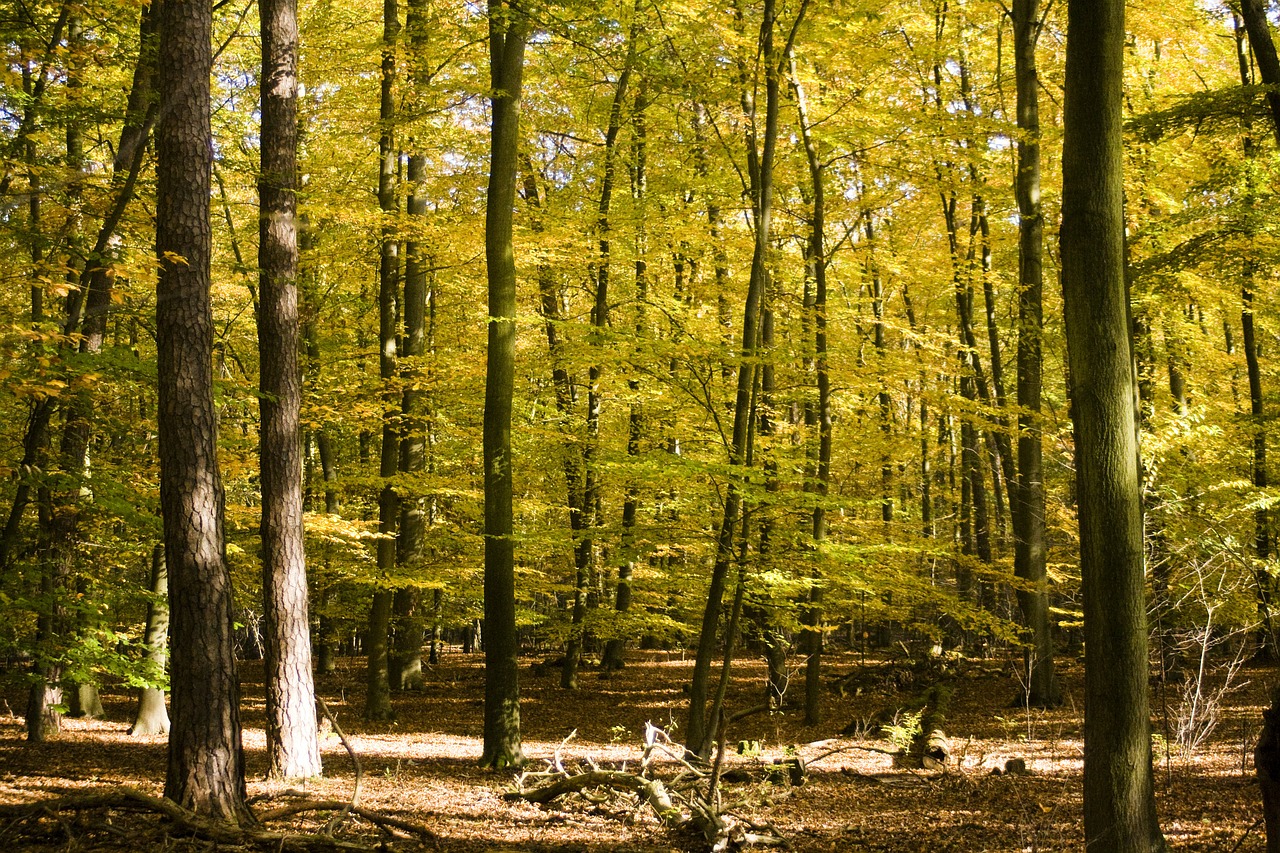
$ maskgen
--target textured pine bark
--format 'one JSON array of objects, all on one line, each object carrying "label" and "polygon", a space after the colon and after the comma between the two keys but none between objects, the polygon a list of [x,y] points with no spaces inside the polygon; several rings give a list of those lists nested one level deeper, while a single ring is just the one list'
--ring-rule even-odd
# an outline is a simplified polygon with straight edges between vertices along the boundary
[{"label": "textured pine bark", "polygon": [[253,821],[245,803],[245,781],[238,703],[238,684],[232,640],[231,584],[224,549],[224,494],[216,457],[216,414],[212,396],[213,334],[210,299],[211,226],[209,214],[212,156],[210,121],[211,5],[193,0],[168,0],[164,5],[159,53],[160,116],[157,128],[157,251],[159,262],[156,312],[160,485],[165,547],[170,579],[172,647],[172,712],[165,796],[197,813],[239,824]]},{"label": "textured pine bark", "polygon": [[307,778],[321,775],[311,658],[310,626],[303,530],[302,462],[300,420],[301,390],[297,280],[298,244],[296,211],[297,97],[297,13],[295,0],[263,0],[259,3],[262,47],[259,206],[259,294],[258,329],[260,364],[260,478],[262,493],[261,531],[265,612],[266,733],[269,777]]},{"label": "textured pine bark", "polygon": [[1122,125],[1122,86],[1125,31],[1123,0],[1069,0],[1061,242],[1062,275],[1076,453],[1078,509],[1086,648],[1086,682],[1084,740],[1084,825],[1089,853],[1139,853],[1166,849],[1155,812],[1150,732],[1142,509],[1130,316],[1124,269]]}]

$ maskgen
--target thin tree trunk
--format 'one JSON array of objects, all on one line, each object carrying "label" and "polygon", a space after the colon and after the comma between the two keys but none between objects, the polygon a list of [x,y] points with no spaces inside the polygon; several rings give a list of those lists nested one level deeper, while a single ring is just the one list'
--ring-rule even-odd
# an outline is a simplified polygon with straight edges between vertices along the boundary
[{"label": "thin tree trunk", "polygon": [[1014,528],[1014,574],[1022,583],[1016,596],[1030,639],[1026,654],[1027,684],[1025,699],[1033,707],[1053,707],[1062,701],[1054,665],[1049,605],[1041,412],[1043,317],[1042,310],[1044,218],[1040,203],[1040,132],[1038,104],[1039,82],[1035,54],[1040,28],[1039,0],[1014,0],[1013,9],[1018,126],[1022,132],[1018,145],[1017,200],[1019,211],[1019,318],[1017,351],[1018,465],[1011,504]]},{"label": "thin tree trunk", "polygon": [[[1252,434],[1252,449],[1251,480],[1256,489],[1265,489],[1268,485],[1266,426],[1260,364],[1260,352],[1255,324],[1254,299],[1255,259],[1245,258],[1242,272],[1241,301],[1242,346],[1244,350],[1250,401],[1250,427]],[[1257,561],[1254,571],[1257,603],[1261,626],[1258,646],[1261,656],[1274,659],[1280,657],[1272,612],[1274,582],[1265,567],[1271,556],[1270,514],[1268,506],[1262,505],[1254,511],[1254,555]],[[1242,84],[1247,86],[1253,83],[1248,51],[1245,47],[1241,24],[1237,18],[1236,33],[1237,50]],[[1246,135],[1244,146],[1246,157],[1251,161],[1257,158],[1257,147],[1250,135]],[[1255,203],[1251,176],[1246,202],[1250,209]],[[1263,21],[1263,34],[1270,40],[1270,27]],[[1269,52],[1274,61],[1275,51],[1272,45]],[[1277,97],[1274,92],[1267,96],[1273,99]],[[1276,842],[1280,846],[1280,832]]]},{"label": "thin tree trunk", "polygon": [[[149,677],[153,680],[163,679],[168,657],[167,649],[169,618],[167,573],[163,545],[157,544],[152,551],[150,571],[150,587],[151,597],[148,604],[144,643]],[[165,701],[165,690],[157,686],[147,686],[140,689],[139,701],[135,719],[129,731],[129,735],[140,736],[167,734],[170,729],[170,721]]]},{"label": "thin tree trunk", "polygon": [[[636,223],[636,255],[634,270],[637,309],[635,331],[637,343],[646,337],[646,307],[649,297],[646,220],[647,160],[647,143],[645,113],[648,95],[643,82],[636,96],[632,121],[635,136],[634,147],[633,199],[639,213]],[[622,616],[630,611],[633,598],[632,583],[636,558],[635,547],[635,530],[639,505],[639,491],[634,481],[626,485],[622,511],[621,558],[615,594],[615,612]],[[633,401],[629,409],[627,454],[630,461],[638,460],[644,428],[644,414],[641,402]],[[608,640],[602,655],[601,668],[606,673],[622,669],[624,665],[625,636],[615,636]],[[639,395],[640,385],[639,379],[629,379],[628,386],[633,395]],[[642,4],[637,0],[635,14],[640,15]]]},{"label": "thin tree trunk", "polygon": [[[430,265],[424,244],[418,239],[412,224],[405,245],[405,273],[403,314],[403,368],[402,423],[399,467],[412,483],[427,469],[427,424],[428,392],[424,389],[421,363],[427,353],[427,321],[430,292]],[[420,588],[413,586],[397,590],[394,604],[395,652],[390,675],[393,689],[406,690],[420,689],[423,683],[421,652],[424,635]],[[401,496],[396,560],[402,571],[417,576],[426,546],[426,496],[414,491]],[[409,53],[410,98],[417,104],[430,81],[422,55],[428,38],[425,0],[410,0],[406,19]],[[411,223],[424,221],[427,214],[426,157],[415,140],[410,140],[407,211]]]},{"label": "thin tree trunk", "polygon": [[[755,129],[756,114],[754,104],[748,93],[744,93],[751,130],[748,148],[749,159],[758,158],[753,169],[754,246],[743,320],[740,361],[738,365],[732,437],[729,449],[729,462],[734,469],[743,470],[749,450],[748,435],[754,415],[751,409],[754,370],[749,363],[757,355],[760,308],[768,278],[767,265],[770,242],[775,160],[778,124],[780,62],[773,42],[776,19],[774,0],[764,0],[759,45],[765,76],[766,104],[763,134]],[[742,504],[742,488],[735,473],[727,485],[723,515],[717,537],[716,554],[702,620],[690,690],[690,710],[686,736],[689,747],[695,750],[709,750],[707,710],[708,680],[716,646],[717,630],[727,576],[734,557],[735,528]],[[806,5],[801,6],[798,16],[803,17]]]},{"label": "thin tree trunk", "polygon": [[[398,0],[384,0],[381,78],[378,200],[383,217],[379,266],[379,375],[383,385],[383,419],[380,454],[379,473],[384,483],[379,495],[379,538],[376,551],[378,574],[384,579],[395,569],[396,539],[400,500],[389,481],[398,473],[399,460],[398,421],[401,405],[400,396],[391,386],[397,372],[397,331],[399,268],[399,244],[395,226],[397,150],[396,145],[396,52],[400,29]],[[390,697],[388,636],[390,628],[393,592],[388,589],[378,589],[374,593],[369,618],[367,652],[367,689],[364,718],[383,722],[394,718]]]}]

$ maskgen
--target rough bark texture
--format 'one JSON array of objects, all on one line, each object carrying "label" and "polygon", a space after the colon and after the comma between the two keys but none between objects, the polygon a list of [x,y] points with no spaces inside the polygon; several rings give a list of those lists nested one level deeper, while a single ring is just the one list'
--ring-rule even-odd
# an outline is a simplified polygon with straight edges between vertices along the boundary
[{"label": "rough bark texture", "polygon": [[[164,675],[168,658],[168,630],[169,626],[168,581],[163,545],[156,545],[152,553],[150,572],[150,590],[152,597],[148,605],[144,642],[151,678],[160,678]],[[141,688],[138,707],[134,722],[129,730],[130,735],[146,735],[167,734],[170,729],[170,721],[165,701],[165,690],[160,687],[151,686]]]},{"label": "rough bark texture", "polygon": [[261,104],[258,333],[260,361],[260,478],[262,494],[261,535],[265,613],[266,725],[268,776],[280,778],[307,778],[320,775],[321,767],[317,735],[304,544],[300,413],[301,389],[297,279],[298,249],[295,190],[297,170],[297,0],[263,0],[259,3],[262,47]]},{"label": "rough bark texture", "polygon": [[159,62],[160,117],[157,129],[157,251],[159,262],[156,311],[160,483],[165,549],[170,578],[172,649],[172,717],[165,796],[199,814],[239,823],[253,820],[245,804],[245,782],[238,703],[238,684],[232,640],[231,583],[224,550],[223,488],[217,463],[216,412],[212,396],[213,332],[210,301],[210,199],[212,156],[210,121],[211,5],[190,0],[167,0],[163,10]]},{"label": "rough bark texture", "polygon": [[1129,310],[1124,272],[1122,140],[1122,85],[1124,42],[1123,0],[1069,0],[1068,17],[1061,254],[1075,449],[1086,648],[1086,685],[1084,739],[1084,824],[1089,852],[1140,853],[1165,849],[1155,812],[1149,719],[1147,629],[1144,592],[1143,529]]},{"label": "rough bark texture", "polygon": [[527,25],[525,9],[519,3],[490,0],[489,9],[492,98],[491,152],[485,235],[488,284],[488,339],[483,433],[484,481],[484,587],[486,676],[482,765],[496,769],[522,766],[525,760],[521,747],[514,565],[511,424],[516,332],[516,274],[512,229],[512,212],[515,200],[519,113]]},{"label": "rough bark texture", "polygon": [[1019,317],[1017,353],[1017,400],[1019,409],[1016,477],[1011,504],[1014,530],[1014,572],[1022,584],[1016,597],[1028,632],[1026,702],[1035,707],[1051,707],[1061,702],[1054,666],[1046,563],[1045,502],[1041,422],[1043,312],[1042,308],[1044,219],[1041,207],[1040,129],[1038,103],[1038,76],[1035,53],[1039,30],[1040,0],[1015,0],[1012,11],[1015,39],[1015,65],[1019,137],[1016,191],[1019,214]]}]

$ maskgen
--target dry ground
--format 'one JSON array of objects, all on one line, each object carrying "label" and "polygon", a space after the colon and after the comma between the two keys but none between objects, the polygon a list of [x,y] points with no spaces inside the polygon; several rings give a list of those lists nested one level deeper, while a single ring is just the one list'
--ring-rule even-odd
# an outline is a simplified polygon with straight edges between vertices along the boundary
[{"label": "dry ground", "polygon": [[[753,771],[794,749],[812,763],[805,786],[771,785],[754,772],[749,782],[726,785],[726,801],[740,803],[739,813],[772,826],[800,851],[1039,851],[1081,849],[1081,674],[1077,665],[1065,671],[1066,704],[1056,712],[1026,711],[1009,705],[1019,688],[1011,668],[992,661],[962,663],[947,725],[954,758],[950,771],[939,774],[895,768],[891,757],[858,747],[889,748],[880,736],[840,737],[841,728],[909,702],[925,685],[902,664],[845,657],[831,660],[831,673],[861,672],[848,696],[826,691],[823,726],[803,727],[797,714],[757,715],[735,724],[728,742],[759,741],[760,755],[732,756],[731,764]],[[511,775],[479,771],[483,673],[481,658],[452,651],[428,673],[425,690],[396,697],[396,724],[362,723],[362,661],[351,659],[317,685],[365,766],[360,804],[431,826],[439,837],[431,848],[455,851],[664,851],[700,849],[696,839],[665,830],[651,813],[623,800],[564,799],[544,808],[504,798],[513,788]],[[578,693],[560,691],[557,671],[540,674],[525,666],[522,677],[524,748],[532,766],[540,767],[559,750],[564,762],[637,763],[647,720],[667,728],[685,716],[683,690],[692,664],[675,654],[635,652],[627,669],[607,680],[585,672]],[[1158,767],[1157,784],[1161,824],[1174,850],[1234,853],[1263,850],[1259,793],[1248,757],[1258,730],[1268,670],[1249,670],[1245,685],[1230,694],[1213,738],[1194,755],[1170,754]],[[46,745],[25,745],[19,716],[0,705],[0,803],[17,803],[122,784],[159,794],[164,779],[165,739],[127,736],[133,705],[126,692],[106,692],[104,721],[69,720],[63,737]],[[43,837],[28,825],[0,819],[0,848],[55,850],[139,850],[175,844],[164,831],[83,818],[45,825]],[[278,796],[285,787],[264,781],[261,668],[252,662],[242,666],[250,795]],[[352,763],[335,735],[324,741],[325,778],[301,785],[316,798],[347,800],[354,780]],[[742,664],[728,702],[730,709],[757,705],[763,674],[757,663]],[[1180,689],[1155,687],[1156,731],[1163,731],[1162,699],[1175,709]],[[1011,757],[1025,759],[1029,775],[991,775]],[[357,821],[347,830],[376,838],[374,829]],[[299,829],[319,829],[321,817],[293,824]],[[21,710],[17,693],[6,695],[10,709]]]}]

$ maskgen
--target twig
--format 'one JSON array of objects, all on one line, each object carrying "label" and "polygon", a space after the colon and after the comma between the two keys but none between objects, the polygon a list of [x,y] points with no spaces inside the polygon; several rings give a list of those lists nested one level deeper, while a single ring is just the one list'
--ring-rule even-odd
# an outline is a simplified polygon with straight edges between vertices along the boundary
[{"label": "twig", "polygon": [[567,776],[569,775],[563,766],[561,756],[561,751],[577,734],[576,727],[564,738],[556,748],[553,754],[553,766],[563,775]]},{"label": "twig", "polygon": [[339,814],[330,819],[326,824],[323,831],[325,835],[330,836],[338,829],[357,805],[363,774],[361,762],[332,713],[328,709],[327,705],[321,697],[316,698],[322,712],[329,721],[352,760],[355,768],[355,779],[352,794],[350,800]]},{"label": "twig", "polygon": [[1230,851],[1230,853],[1236,853],[1247,837],[1263,822],[1264,818],[1258,818],[1244,833]]},{"label": "twig", "polygon": [[352,813],[378,826],[395,828],[430,839],[436,839],[436,833],[424,825],[398,818],[370,809],[335,800],[308,800],[303,802],[291,804],[261,815],[259,819],[264,822],[281,819],[310,811],[326,811],[342,809],[348,807]]},{"label": "twig", "polygon": [[887,749],[851,744],[826,751],[811,759],[806,762],[809,766],[830,756],[851,751],[859,751],[892,756],[902,755],[900,751],[895,749]]}]

